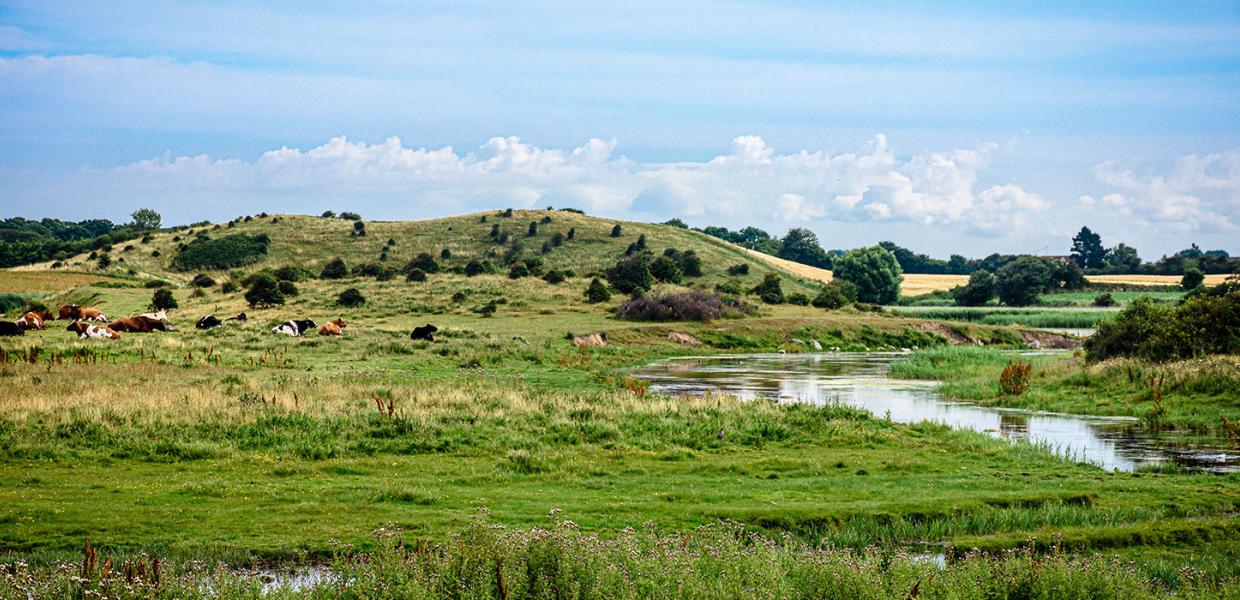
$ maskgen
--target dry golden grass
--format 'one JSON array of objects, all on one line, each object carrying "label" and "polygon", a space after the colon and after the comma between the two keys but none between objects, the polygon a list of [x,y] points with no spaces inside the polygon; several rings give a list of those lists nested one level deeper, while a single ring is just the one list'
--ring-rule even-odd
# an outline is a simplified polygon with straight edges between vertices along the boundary
[{"label": "dry golden grass", "polygon": [[65,291],[80,286],[102,281],[123,281],[107,275],[76,272],[49,271],[35,270],[28,268],[0,270],[0,292],[30,293],[57,292]]},{"label": "dry golden grass", "polygon": [[[968,275],[905,274],[901,290],[902,294],[909,296],[919,295],[941,290],[945,290],[968,282]],[[825,283],[831,281],[833,276],[831,271],[798,263],[751,250],[745,249],[750,255],[782,269],[802,278]]]},{"label": "dry golden grass", "polygon": [[[1177,275],[1091,275],[1086,278],[1089,282],[1115,284],[1161,286],[1176,286],[1180,284],[1181,276]],[[1205,285],[1216,285],[1223,282],[1228,276],[1224,274],[1205,275]]]}]

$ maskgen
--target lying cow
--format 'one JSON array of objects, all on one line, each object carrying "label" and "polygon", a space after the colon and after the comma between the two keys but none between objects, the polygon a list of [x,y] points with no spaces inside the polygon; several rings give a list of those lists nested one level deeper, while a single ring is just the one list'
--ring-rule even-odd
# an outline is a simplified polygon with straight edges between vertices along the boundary
[{"label": "lying cow", "polygon": [[150,313],[144,313],[139,316],[166,322],[168,319],[168,315],[166,309],[161,309],[157,311]]},{"label": "lying cow", "polygon": [[413,340],[423,340],[431,342],[435,341],[432,334],[438,331],[437,327],[428,323],[427,325],[414,328],[409,337]]},{"label": "lying cow", "polygon": [[221,326],[223,322],[213,315],[206,315],[197,321],[195,325],[196,329],[205,330]]},{"label": "lying cow", "polygon": [[152,318],[140,315],[119,320],[109,324],[108,328],[116,331],[127,332],[137,332],[146,333],[158,330],[161,331],[176,331],[175,327],[167,324],[162,320]]},{"label": "lying cow", "polygon": [[17,326],[27,330],[45,330],[46,327],[43,315],[38,312],[31,311],[24,314],[21,318],[16,321]]},{"label": "lying cow", "polygon": [[81,321],[75,321],[67,327],[67,331],[73,332],[77,333],[80,339],[105,339],[116,340],[120,338],[119,333],[109,327],[100,326]]},{"label": "lying cow", "polygon": [[58,311],[60,319],[104,322],[108,321],[108,317],[99,310],[92,308],[82,307],[76,304],[72,304],[59,307]]},{"label": "lying cow", "polygon": [[21,336],[25,334],[25,329],[14,322],[0,321],[0,336]]},{"label": "lying cow", "polygon": [[275,327],[271,330],[273,334],[283,334],[292,337],[299,337],[304,336],[306,332],[317,328],[317,324],[311,319],[303,320],[290,320]]},{"label": "lying cow", "polygon": [[244,322],[248,320],[247,315],[243,312],[236,316],[225,319],[225,321],[235,321]]},{"label": "lying cow", "polygon": [[326,323],[321,327],[320,327],[318,332],[320,336],[343,336],[344,334],[343,330],[347,327],[346,323],[341,319],[336,319]]}]

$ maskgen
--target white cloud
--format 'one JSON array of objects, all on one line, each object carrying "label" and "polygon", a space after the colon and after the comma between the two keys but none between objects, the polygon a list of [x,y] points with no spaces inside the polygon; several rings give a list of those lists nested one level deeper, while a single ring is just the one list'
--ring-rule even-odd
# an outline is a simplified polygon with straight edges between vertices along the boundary
[{"label": "white cloud", "polygon": [[1149,170],[1142,172],[1116,161],[1108,161],[1095,166],[1093,171],[1097,181],[1124,192],[1107,194],[1100,199],[1103,205],[1157,226],[1183,231],[1232,232],[1240,228],[1240,150],[1199,156],[1194,154],[1179,157],[1168,175],[1161,175]]}]

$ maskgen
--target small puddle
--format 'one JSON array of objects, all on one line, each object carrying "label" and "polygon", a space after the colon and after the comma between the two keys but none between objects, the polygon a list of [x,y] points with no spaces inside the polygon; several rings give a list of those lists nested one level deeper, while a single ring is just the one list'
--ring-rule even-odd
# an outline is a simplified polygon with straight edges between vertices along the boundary
[{"label": "small puddle", "polygon": [[967,403],[943,401],[937,390],[938,382],[895,379],[888,375],[889,365],[903,355],[894,353],[820,353],[812,354],[760,354],[666,359],[631,371],[631,375],[649,382],[651,391],[671,396],[722,393],[748,400],[787,402],[836,403],[858,408],[899,423],[936,422],[953,427],[979,431],[1010,440],[1026,440],[1067,458],[1093,463],[1107,470],[1130,471],[1169,465],[1191,470],[1220,473],[1240,471],[1240,451],[1229,450],[1221,439],[1217,445],[1199,445],[1146,431],[1135,418],[1082,416],[985,407]]}]

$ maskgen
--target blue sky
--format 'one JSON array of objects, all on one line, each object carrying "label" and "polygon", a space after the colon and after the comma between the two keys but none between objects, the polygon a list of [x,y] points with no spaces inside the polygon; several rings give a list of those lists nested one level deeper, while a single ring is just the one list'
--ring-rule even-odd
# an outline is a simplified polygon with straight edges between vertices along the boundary
[{"label": "blue sky", "polygon": [[575,206],[600,215],[651,220],[680,217],[694,225],[759,226],[776,232],[808,226],[832,249],[890,239],[931,254],[1009,252],[1063,253],[1081,224],[1099,230],[1108,245],[1124,240],[1150,259],[1193,243],[1240,253],[1240,6],[1219,2],[840,3],[794,2],[561,3],[375,2],[358,5],[306,2],[65,2],[0,2],[0,216],[124,219],[135,207],[153,206],[171,222],[226,219],[249,212],[355,210],[370,218],[420,218],[495,207]]}]

